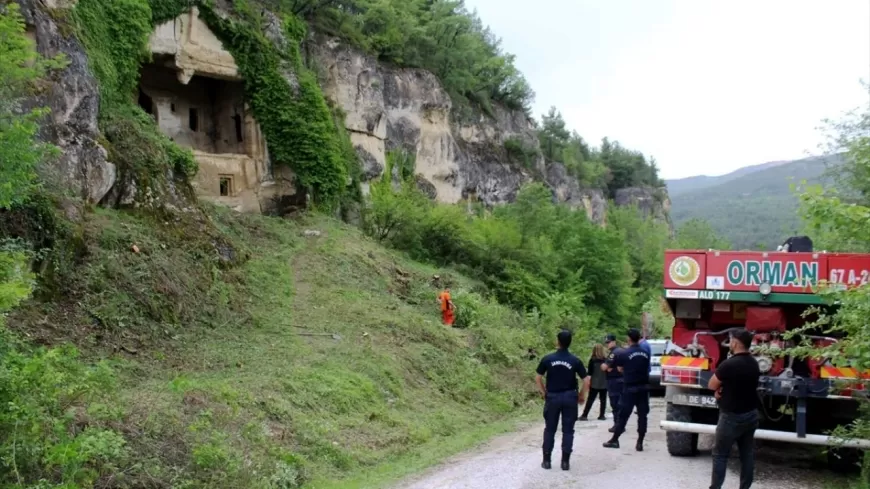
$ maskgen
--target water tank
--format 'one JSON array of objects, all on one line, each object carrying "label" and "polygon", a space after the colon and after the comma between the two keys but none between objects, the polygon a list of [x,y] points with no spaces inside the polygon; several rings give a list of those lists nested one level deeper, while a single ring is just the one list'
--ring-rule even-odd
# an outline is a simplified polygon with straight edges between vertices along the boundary
[{"label": "water tank", "polygon": [[787,239],[780,247],[780,251],[793,252],[813,252],[813,241],[807,236],[794,236]]}]

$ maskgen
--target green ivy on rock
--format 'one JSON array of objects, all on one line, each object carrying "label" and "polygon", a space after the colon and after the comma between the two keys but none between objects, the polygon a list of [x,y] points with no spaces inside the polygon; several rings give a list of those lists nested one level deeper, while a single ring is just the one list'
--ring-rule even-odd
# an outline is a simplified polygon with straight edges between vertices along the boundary
[{"label": "green ivy on rock", "polygon": [[[93,71],[100,85],[100,105],[99,124],[110,159],[117,167],[122,188],[129,188],[134,182],[139,191],[137,198],[163,193],[168,187],[168,179],[172,174],[186,182],[196,174],[197,167],[191,151],[180,147],[160,132],[153,120],[137,105],[136,97],[142,63],[150,58],[148,40],[156,21],[166,20],[184,12],[187,2],[180,0],[119,0],[80,0],[72,12],[77,34],[84,45]],[[126,196],[118,195],[119,200]]]},{"label": "green ivy on rock", "polygon": [[346,197],[348,180],[357,166],[356,156],[341,124],[337,124],[314,74],[303,65],[299,46],[306,33],[306,24],[290,14],[283,19],[283,32],[288,41],[286,46],[276,46],[265,35],[258,12],[244,0],[235,0],[235,17],[219,15],[211,1],[171,0],[80,0],[74,12],[79,35],[86,47],[92,68],[100,83],[101,102],[100,123],[112,161],[118,165],[120,178],[134,181],[142,189],[160,189],[170,171],[187,179],[194,176],[197,168],[190,151],[179,147],[160,133],[157,127],[138,106],[135,101],[141,63],[149,59],[148,38],[154,27],[183,13],[193,6],[199,7],[201,18],[219,38],[235,60],[245,84],[245,95],[268,142],[271,161],[291,167],[300,187],[310,190],[316,203],[332,208]]},{"label": "green ivy on rock", "polygon": [[186,12],[190,8],[193,3],[189,0],[147,0],[151,7],[152,19],[152,24],[156,26],[173,19],[179,15]]},{"label": "green ivy on rock", "polygon": [[287,17],[284,22],[284,33],[289,39],[284,54],[266,37],[255,16],[245,8],[245,4],[237,1],[237,9],[243,16],[238,19],[223,18],[206,2],[200,6],[200,16],[222,41],[225,47],[233,56],[244,80],[246,96],[268,142],[272,162],[289,166],[293,171],[300,186],[311,190],[316,203],[331,207],[338,203],[347,186],[348,180],[347,156],[330,111],[315,75],[302,65],[299,44],[304,33],[304,25],[294,17]]}]

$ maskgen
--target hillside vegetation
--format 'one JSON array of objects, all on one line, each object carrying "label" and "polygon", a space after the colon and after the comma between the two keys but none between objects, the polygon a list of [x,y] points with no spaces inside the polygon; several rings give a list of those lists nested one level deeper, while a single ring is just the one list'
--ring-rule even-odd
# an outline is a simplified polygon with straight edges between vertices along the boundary
[{"label": "hillside vegetation", "polygon": [[714,231],[730,242],[735,249],[774,249],[788,237],[802,232],[803,226],[798,214],[799,200],[791,187],[805,181],[810,184],[832,183],[826,175],[829,169],[838,166],[842,160],[836,156],[809,158],[786,163],[778,162],[746,168],[721,177],[706,177],[700,180],[694,178],[667,182],[672,203],[671,216],[677,226],[696,218],[708,221]]},{"label": "hillside vegetation", "polygon": [[[870,253],[870,139],[870,105],[865,104],[857,110],[830,124],[833,150],[842,155],[843,163],[831,173],[837,188],[826,188],[820,185],[807,188],[800,196],[801,217],[805,220],[807,231],[817,248],[837,252]],[[820,292],[833,304],[836,300],[837,308],[820,314],[818,319],[798,330],[798,335],[822,330],[842,339],[834,345],[814,347],[799,345],[787,353],[791,355],[831,358],[834,366],[846,366],[857,369],[870,369],[870,333],[866,319],[870,313],[870,287],[865,285],[844,290],[828,287]],[[854,422],[836,429],[831,435],[844,439],[864,439],[870,435],[870,412],[862,409]],[[840,465],[847,469],[860,469],[861,476],[849,487],[856,489],[867,489],[870,485],[870,458],[859,452],[853,457],[847,452],[843,458],[849,463]]]},{"label": "hillside vegetation", "polygon": [[[635,276],[632,265],[646,259],[620,246],[622,231],[585,225],[589,250],[577,245],[580,232],[555,248],[545,245],[548,235],[539,231],[525,235],[530,245],[516,248],[518,261],[503,280],[493,277],[491,287],[450,270],[421,264],[382,247],[353,228],[317,214],[294,221],[258,216],[244,216],[210,206],[193,215],[154,215],[105,209],[83,210],[81,222],[67,222],[37,198],[27,208],[12,207],[0,228],[4,235],[28,235],[28,223],[62,225],[52,233],[65,238],[36,259],[36,269],[49,270],[38,283],[36,298],[19,306],[9,318],[15,354],[3,356],[7,399],[22,408],[1,418],[0,448],[17,466],[24,488],[43,478],[74,487],[284,488],[289,487],[345,487],[378,487],[383,480],[431,462],[538,406],[529,377],[535,361],[527,351],[547,352],[557,329],[568,326],[578,335],[575,350],[582,354],[605,332],[631,322],[630,310],[635,286],[661,279]],[[433,275],[452,287],[459,314],[455,330],[440,325]],[[474,219],[481,232],[492,232],[494,257],[512,248],[494,245],[514,228],[507,219]],[[589,266],[579,276],[549,277],[556,264],[576,260]],[[455,206],[437,206],[425,221],[459,215]],[[522,266],[546,257],[557,261],[539,272]],[[654,254],[643,270],[660,274],[661,254]],[[597,288],[615,297],[568,294]],[[502,294],[512,305],[534,300],[519,310],[497,303]],[[639,252],[647,236],[637,233],[629,240]],[[600,315],[609,311],[622,315],[622,325]],[[6,461],[4,483],[18,479]],[[537,210],[558,216],[561,210],[550,204]],[[637,224],[637,215],[625,210],[624,219]],[[75,345],[85,354],[81,358],[67,345]],[[66,345],[44,350],[33,345]]]},{"label": "hillside vegetation", "polygon": [[[78,484],[70,487],[299,487],[312,480],[341,478],[418,453],[414,448],[506,419],[529,404],[529,361],[524,355],[529,348],[544,348],[538,326],[506,308],[487,302],[474,303],[473,318],[464,317],[466,329],[448,329],[440,324],[431,277],[436,273],[453,278],[459,308],[476,285],[460,276],[414,263],[383,249],[354,230],[327,218],[312,217],[298,223],[209,209],[211,220],[168,222],[106,209],[87,214],[81,228],[85,258],[65,275],[62,287],[50,301],[27,302],[8,319],[11,328],[37,344],[75,343],[92,359],[105,358],[96,377],[64,385],[77,361],[68,350],[52,350],[33,372],[22,371],[48,389],[39,396],[59,395],[54,415],[76,436],[16,429],[3,436],[18,439],[18,464],[27,482],[43,477]],[[79,461],[53,459],[52,453],[97,442],[107,436],[111,444],[78,453]],[[210,232],[225,240],[217,252],[208,244]],[[302,237],[306,229],[317,230],[320,236]],[[74,368],[97,374],[93,367],[83,365]]]}]

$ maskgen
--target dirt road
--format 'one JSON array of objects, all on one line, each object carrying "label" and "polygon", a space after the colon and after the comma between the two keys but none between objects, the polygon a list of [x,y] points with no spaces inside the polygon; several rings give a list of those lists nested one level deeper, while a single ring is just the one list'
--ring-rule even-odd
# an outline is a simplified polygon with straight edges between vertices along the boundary
[{"label": "dirt road", "polygon": [[[709,487],[711,470],[710,437],[701,437],[702,454],[694,458],[673,458],[668,455],[665,445],[665,432],[658,427],[664,411],[664,400],[654,398],[644,453],[634,451],[636,423],[634,416],[629,422],[629,431],[622,438],[621,450],[603,449],[601,444],[608,439],[609,421],[577,422],[571,471],[565,472],[559,469],[560,434],[557,436],[553,470],[546,471],[540,468],[540,446],[543,423],[527,427],[519,432],[497,438],[474,452],[457,457],[430,471],[398,485],[394,489],[575,489],[613,487],[655,489],[701,489]],[[846,487],[845,480],[829,485],[833,476],[822,468],[803,447],[781,446],[763,446],[758,449],[755,489],[822,489],[828,487]],[[729,489],[738,487],[736,449],[733,454],[725,486]]]}]

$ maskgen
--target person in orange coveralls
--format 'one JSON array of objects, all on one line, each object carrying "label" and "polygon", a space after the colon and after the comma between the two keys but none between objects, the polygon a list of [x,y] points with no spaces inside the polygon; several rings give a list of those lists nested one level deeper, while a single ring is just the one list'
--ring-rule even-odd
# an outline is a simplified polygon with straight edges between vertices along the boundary
[{"label": "person in orange coveralls", "polygon": [[450,292],[450,288],[446,288],[439,294],[438,298],[441,308],[443,322],[445,325],[452,326],[454,321],[454,306],[451,300]]}]

